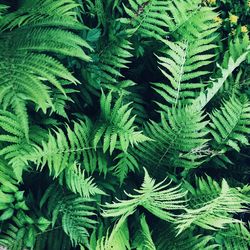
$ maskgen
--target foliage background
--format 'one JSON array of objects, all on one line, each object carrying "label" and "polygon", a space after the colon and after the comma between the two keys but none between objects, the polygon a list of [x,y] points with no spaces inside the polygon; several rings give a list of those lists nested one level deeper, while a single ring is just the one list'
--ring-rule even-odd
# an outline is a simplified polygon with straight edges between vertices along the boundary
[{"label": "foliage background", "polygon": [[249,216],[250,189],[249,184],[249,135],[250,127],[249,80],[250,56],[249,38],[250,2],[246,1],[181,0],[175,1],[153,0],[55,0],[25,0],[21,1],[1,1],[0,8],[0,209],[0,244],[10,249],[139,249],[179,249],[183,250],[208,249],[250,249]]}]

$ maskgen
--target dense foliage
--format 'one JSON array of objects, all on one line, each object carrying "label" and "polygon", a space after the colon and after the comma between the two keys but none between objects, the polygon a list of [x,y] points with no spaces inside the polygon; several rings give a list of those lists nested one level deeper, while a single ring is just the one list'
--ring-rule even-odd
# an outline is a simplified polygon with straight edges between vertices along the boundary
[{"label": "dense foliage", "polygon": [[143,250],[246,250],[250,249],[250,226],[249,217],[250,195],[249,176],[250,91],[249,84],[250,45],[248,32],[250,1],[151,0],[23,0],[15,3],[4,1],[0,5],[0,245],[9,249],[59,250],[63,249],[118,250],[134,249]]}]

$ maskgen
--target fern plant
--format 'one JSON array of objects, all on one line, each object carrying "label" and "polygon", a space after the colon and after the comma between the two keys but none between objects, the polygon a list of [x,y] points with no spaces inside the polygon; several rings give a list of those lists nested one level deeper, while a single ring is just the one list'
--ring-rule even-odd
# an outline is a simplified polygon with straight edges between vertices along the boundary
[{"label": "fern plant", "polygon": [[71,169],[72,171],[76,171],[76,163],[80,163],[82,160],[86,170],[89,172],[93,172],[99,165],[105,170],[105,159],[103,154],[97,154],[94,150],[90,143],[91,130],[94,128],[89,118],[84,121],[75,122],[73,131],[70,127],[66,128],[68,137],[67,138],[62,129],[58,129],[53,137],[50,133],[47,142],[43,142],[41,147],[36,147],[34,153],[30,155],[29,160],[35,162],[38,168],[42,169],[47,163],[49,168],[51,176],[58,177],[64,170]]},{"label": "fern plant", "polygon": [[234,223],[236,224],[232,224],[227,231],[222,229],[223,230],[219,231],[215,238],[219,245],[219,249],[221,249],[225,248],[230,250],[235,248],[233,247],[237,246],[240,249],[244,250],[249,248],[250,241],[249,238],[250,236],[248,228],[244,224],[240,223]]},{"label": "fern plant", "polygon": [[40,202],[40,208],[47,208],[48,214],[51,218],[52,226],[59,220],[61,221],[62,227],[64,231],[69,237],[73,245],[75,245],[78,243],[87,243],[87,237],[89,234],[87,229],[91,229],[95,228],[96,220],[94,219],[95,213],[95,208],[89,204],[95,200],[88,198],[80,197],[74,194],[69,193],[65,195],[62,189],[55,185],[50,185],[47,189],[43,195]]},{"label": "fern plant", "polygon": [[233,97],[229,100],[223,103],[223,106],[218,110],[213,112],[211,118],[210,131],[213,136],[215,140],[217,145],[214,147],[218,148],[220,147],[225,150],[225,146],[227,145],[238,151],[240,150],[239,143],[243,144],[248,145],[248,140],[247,135],[250,131],[248,125],[249,127],[249,104],[246,96],[242,96],[242,98]]},{"label": "fern plant", "polygon": [[[22,121],[19,120],[17,115],[8,111],[0,110],[0,122],[1,126],[0,135],[0,140],[1,146],[0,155],[6,159],[13,170],[13,172],[18,181],[22,181],[22,172],[27,169],[28,166],[25,159],[27,154],[34,152],[34,147],[32,147],[32,142],[34,146],[35,145],[39,145],[41,141],[47,137],[47,133],[40,127],[35,125],[31,126],[28,131],[22,125]],[[27,141],[27,131],[28,133],[29,141]]]},{"label": "fern plant", "polygon": [[[69,16],[70,28],[74,29],[74,24],[78,22],[72,18],[72,9],[78,6],[72,1],[68,1],[66,8],[62,0],[56,3],[46,1],[39,3],[41,1],[34,1],[32,5],[27,0],[22,8],[15,13],[6,14],[1,20],[0,27],[1,32],[0,37],[0,47],[3,52],[0,56],[1,62],[0,66],[1,76],[1,80],[0,103],[4,109],[11,107],[22,122],[23,127],[27,130],[28,126],[27,111],[27,102],[32,102],[44,112],[53,105],[50,94],[50,89],[48,83],[60,90],[63,94],[67,95],[58,79],[65,79],[75,84],[79,82],[58,59],[45,53],[52,52],[58,55],[79,57],[83,60],[92,60],[85,53],[82,48],[92,50],[88,43],[72,32],[61,28],[61,21],[62,15]],[[48,16],[44,20],[44,12]]]},{"label": "fern plant", "polygon": [[154,140],[143,144],[138,147],[138,156],[145,166],[154,164],[157,169],[164,167],[167,171],[167,169],[173,172],[174,168],[180,167],[189,169],[199,166],[202,162],[203,154],[198,153],[199,149],[203,148],[207,141],[206,134],[207,136],[206,126],[207,122],[203,120],[204,118],[202,112],[197,112],[189,106],[182,108],[176,108],[169,109],[167,114],[163,112],[161,114],[161,122],[157,123],[153,121],[145,127],[145,133]]},{"label": "fern plant", "polygon": [[222,183],[220,188],[217,183],[212,181],[210,177],[207,184],[205,180],[198,180],[198,185],[199,185],[197,190],[192,190],[193,197],[201,198],[201,196],[217,193],[216,197],[213,199],[205,198],[203,198],[200,204],[196,204],[196,209],[187,209],[186,213],[180,215],[178,224],[177,228],[179,229],[178,233],[182,232],[192,224],[194,224],[205,229],[210,230],[214,230],[224,228],[228,224],[236,223],[240,221],[232,217],[232,214],[237,213],[243,212],[247,211],[248,198],[243,195],[238,189],[234,188],[230,188],[227,182],[223,178]]},{"label": "fern plant", "polygon": [[[164,51],[163,56],[158,56],[161,71],[171,83],[171,86],[161,83],[153,83],[154,88],[157,93],[161,95],[168,104],[176,106],[179,100],[187,104],[191,100],[196,97],[198,91],[204,88],[204,83],[199,83],[198,78],[209,73],[209,71],[203,69],[203,66],[206,66],[212,63],[212,59],[215,55],[213,53],[209,53],[216,45],[210,43],[215,38],[211,38],[204,39],[192,42],[187,41],[189,40],[173,43],[174,42],[164,41],[164,42],[170,49]],[[160,107],[164,109],[166,104],[159,104]]]},{"label": "fern plant", "polygon": [[126,194],[131,200],[122,200],[117,203],[107,204],[104,205],[103,216],[106,217],[114,217],[124,215],[129,215],[134,212],[137,206],[142,206],[156,216],[164,220],[169,221],[175,221],[175,216],[169,211],[176,210],[180,210],[185,208],[185,197],[186,193],[181,191],[178,186],[166,189],[170,184],[171,182],[163,185],[164,181],[155,184],[155,180],[150,177],[146,170],[145,171],[144,180],[139,190],[134,190],[138,193],[134,195],[130,194]]},{"label": "fern plant", "polygon": [[104,124],[99,127],[94,137],[93,142],[94,147],[96,148],[102,136],[104,136],[103,145],[103,150],[104,154],[108,149],[111,155],[116,147],[117,147],[122,149],[125,153],[130,145],[136,145],[139,143],[149,140],[149,138],[142,134],[142,131],[136,131],[136,127],[134,124],[135,116],[131,117],[130,115],[132,110],[131,107],[129,110],[130,103],[123,105],[122,102],[122,98],[119,98],[115,103],[112,110],[111,108],[112,96],[111,91],[108,95],[102,94],[100,102],[101,114],[101,123]]},{"label": "fern plant", "polygon": [[[246,250],[250,247],[249,214],[250,191],[249,182],[249,102],[250,94],[249,81],[250,43],[246,30],[228,33],[220,27],[221,21],[233,28],[232,16],[220,16],[221,12],[213,6],[212,1],[188,0],[165,1],[161,0],[19,0],[0,3],[0,248],[45,250],[49,249],[124,250],[177,250]],[[245,17],[246,5],[240,17]]]}]

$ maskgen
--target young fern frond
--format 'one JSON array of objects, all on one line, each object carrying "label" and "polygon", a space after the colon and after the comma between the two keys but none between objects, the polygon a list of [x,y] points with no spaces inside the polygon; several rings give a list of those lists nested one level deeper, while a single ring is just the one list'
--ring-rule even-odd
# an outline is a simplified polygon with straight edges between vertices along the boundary
[{"label": "young fern frond", "polygon": [[165,169],[170,170],[174,168],[184,168],[189,169],[197,167],[202,163],[204,156],[205,155],[197,153],[198,149],[204,146],[208,140],[206,137],[207,133],[206,128],[207,122],[202,120],[205,118],[201,111],[196,112],[192,107],[188,106],[183,108],[175,108],[169,109],[167,114],[161,112],[161,122],[157,123],[153,121],[145,127],[145,134],[154,141],[149,141],[142,144],[137,147],[136,154],[139,162],[146,166],[156,166],[157,169],[162,167]]},{"label": "young fern frond", "polygon": [[42,142],[42,147],[36,147],[34,154],[30,155],[28,159],[36,164],[38,169],[42,170],[46,164],[48,166],[50,173],[53,177],[57,177],[65,170],[69,169],[77,163],[82,163],[83,167],[88,172],[93,172],[99,167],[100,171],[106,172],[107,168],[107,162],[103,153],[99,150],[94,150],[93,146],[91,146],[91,137],[93,126],[90,120],[86,119],[85,121],[74,122],[74,126],[72,130],[69,126],[66,129],[66,134],[62,129],[58,129],[54,131],[54,136],[51,132],[47,142]]},{"label": "young fern frond", "polygon": [[[231,224],[241,222],[237,219],[233,218],[233,214],[247,211],[247,206],[245,205],[250,203],[249,202],[244,194],[241,193],[239,189],[234,188],[230,188],[228,184],[223,178],[220,190],[217,197],[208,201],[202,202],[198,208],[193,209],[187,208],[186,213],[180,214],[177,224],[178,234],[179,234],[192,225],[195,225],[208,230],[215,230],[222,229]],[[210,182],[209,186],[203,179],[199,185],[199,189],[203,188],[206,189],[212,186]],[[204,193],[208,193],[208,190],[204,191],[200,191]],[[212,188],[218,188],[217,184],[216,186]],[[199,194],[199,192],[196,193]]]},{"label": "young fern frond", "polygon": [[227,151],[227,147],[231,147],[237,151],[240,151],[240,145],[249,145],[248,139],[248,135],[250,132],[250,104],[246,96],[242,96],[241,99],[235,96],[226,101],[224,101],[222,106],[220,109],[213,111],[210,117],[211,121],[209,128],[210,133],[214,136],[214,148],[218,150]]},{"label": "young fern frond", "polygon": [[123,100],[121,96],[115,103],[112,108],[112,93],[110,92],[107,96],[103,93],[101,97],[100,104],[101,112],[100,123],[94,137],[93,144],[95,149],[103,136],[103,150],[104,154],[108,149],[111,155],[116,148],[121,148],[126,153],[129,145],[133,146],[151,139],[146,136],[142,134],[142,131],[138,131],[137,128],[134,124],[135,116],[131,117],[132,108],[130,108],[131,103],[123,104],[122,102]]},{"label": "young fern frond", "polygon": [[[201,89],[205,86],[203,83],[199,82],[199,78],[209,73],[210,72],[201,68],[204,66],[208,66],[212,61],[212,59],[215,55],[209,51],[217,46],[212,44],[213,38],[205,38],[200,40],[197,40],[191,43],[187,41],[174,43],[169,41],[164,41],[168,48],[163,51],[163,56],[158,56],[159,61],[160,69],[164,76],[169,80],[171,85],[166,84],[162,83],[153,83],[153,87],[156,92],[161,95],[167,104],[167,106],[174,105],[176,106],[179,101],[186,103],[191,102],[190,100],[194,99],[198,94]],[[165,104],[157,103],[161,108],[166,110]]]},{"label": "young fern frond", "polygon": [[63,187],[64,183],[65,183],[69,190],[70,190],[74,193],[78,194],[83,197],[87,197],[98,194],[106,194],[96,186],[92,177],[85,177],[85,170],[81,170],[80,165],[78,167],[76,163],[74,163],[74,164],[64,170],[59,176],[59,182]]},{"label": "young fern frond", "polygon": [[180,186],[170,187],[171,182],[164,184],[165,180],[162,181],[156,184],[154,179],[151,178],[145,169],[145,173],[144,180],[140,189],[135,189],[136,194],[130,194],[126,193],[128,200],[122,200],[116,199],[119,201],[116,203],[106,203],[103,207],[102,215],[105,217],[114,217],[131,214],[135,211],[138,206],[142,206],[143,207],[154,215],[164,220],[172,222],[175,221],[175,216],[171,211],[182,210],[185,208],[186,201],[185,200],[186,192],[183,192],[180,188]]}]

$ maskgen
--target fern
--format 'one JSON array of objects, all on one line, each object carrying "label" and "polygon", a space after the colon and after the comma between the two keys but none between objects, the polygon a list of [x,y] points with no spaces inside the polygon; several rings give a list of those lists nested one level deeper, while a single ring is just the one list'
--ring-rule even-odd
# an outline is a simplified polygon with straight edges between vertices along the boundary
[{"label": "fern", "polygon": [[152,164],[158,169],[160,166],[170,170],[177,167],[189,169],[197,167],[202,163],[203,154],[197,153],[198,149],[203,147],[207,141],[206,136],[207,132],[205,129],[207,122],[203,121],[204,117],[201,112],[196,112],[189,106],[183,108],[169,109],[167,115],[162,112],[161,115],[161,122],[157,123],[153,121],[145,127],[145,134],[154,140],[143,144],[138,147],[138,151],[136,153],[142,162],[147,166]]},{"label": "fern", "polygon": [[250,106],[247,98],[243,96],[242,98],[233,97],[229,100],[224,102],[222,106],[219,110],[215,110],[210,117],[211,117],[210,129],[209,130],[212,135],[213,135],[215,143],[214,147],[218,150],[226,151],[227,146],[231,147],[237,151],[241,151],[240,150],[239,144],[248,145],[248,140],[247,136],[250,132],[249,126],[250,120]]},{"label": "fern", "polygon": [[1,222],[5,221],[9,219],[14,215],[15,211],[22,210],[29,210],[24,199],[24,191],[19,190],[18,184],[17,181],[14,176],[12,169],[9,169],[6,162],[0,158],[0,184],[1,182],[0,189],[0,220]]},{"label": "fern", "polygon": [[6,10],[7,10],[8,6],[3,4],[0,4],[0,19],[2,19],[4,14],[5,14]]},{"label": "fern", "polygon": [[145,216],[146,215],[142,215],[140,218],[140,230],[136,232],[135,241],[133,242],[136,249],[141,250],[156,250],[156,247],[152,239],[152,237],[149,226],[147,223]]},{"label": "fern", "polygon": [[168,26],[167,24],[168,18],[166,15],[166,11],[168,10],[168,2],[156,0],[149,1],[145,0],[142,1],[138,0],[129,0],[129,8],[124,5],[125,12],[128,14],[131,19],[123,20],[123,22],[129,23],[133,27],[143,36],[160,40],[168,33],[166,31]]},{"label": "fern", "polygon": [[31,126],[29,130],[29,135],[30,141],[27,141],[25,134],[25,130],[23,129],[22,125],[18,119],[18,116],[10,112],[6,111],[0,110],[0,127],[1,125],[0,134],[0,145],[2,145],[0,151],[0,155],[4,157],[8,162],[8,164],[12,166],[15,176],[20,182],[22,179],[22,174],[23,170],[27,169],[26,156],[34,152],[34,148],[32,147],[32,143],[35,145],[39,145],[40,141],[46,139],[47,135],[43,129],[38,126]]},{"label": "fern", "polygon": [[52,1],[43,1],[35,0],[31,2],[27,0],[25,0],[17,11],[15,11],[6,15],[0,26],[1,30],[13,29],[13,28],[26,25],[45,26],[63,26],[67,28],[81,29],[85,26],[77,22],[76,15],[74,11],[75,7],[76,8],[80,6],[73,0],[68,0],[64,1],[60,0]]},{"label": "fern", "polygon": [[[232,223],[237,223],[240,221],[232,217],[233,214],[243,212],[248,210],[245,204],[249,203],[244,195],[238,189],[234,188],[230,188],[227,182],[223,178],[221,186],[220,191],[217,197],[213,199],[208,201],[202,202],[200,207],[195,209],[191,209],[187,208],[185,213],[179,216],[179,219],[177,227],[179,231],[178,230],[178,234],[182,232],[193,224],[208,230],[217,230],[223,228],[228,225]],[[206,189],[211,188],[211,181],[208,185],[205,181],[201,181],[198,188],[202,191],[197,191],[196,195],[202,192],[203,194],[212,193]],[[214,189],[219,187],[216,184],[213,188]]]},{"label": "fern", "polygon": [[[70,82],[77,83],[77,81],[63,65],[57,60],[49,56],[42,53],[43,51],[48,52],[54,52],[66,55],[79,57],[87,60],[81,47],[85,45],[83,40],[71,32],[58,29],[46,28],[30,28],[27,30],[23,27],[10,32],[2,33],[0,40],[0,48],[6,52],[1,54],[1,96],[1,102],[3,106],[9,106],[17,95],[18,99],[25,100],[30,100],[36,103],[44,112],[49,106],[53,106],[50,99],[48,88],[40,79],[42,78],[49,82],[64,93],[63,89],[57,78],[69,80]],[[33,39],[26,39],[29,37],[33,37]],[[26,84],[28,80],[31,84]],[[12,65],[15,65],[14,69]]]},{"label": "fern", "polygon": [[64,182],[70,191],[71,190],[74,193],[76,193],[83,197],[89,197],[90,195],[101,194],[106,194],[98,188],[93,181],[94,180],[90,177],[85,178],[85,171],[75,164],[73,164],[73,165],[66,169],[65,170],[59,177],[60,184],[63,186]]},{"label": "fern", "polygon": [[237,249],[248,250],[250,246],[250,234],[248,229],[244,224],[240,223],[235,223],[231,225],[227,229],[223,229],[216,234],[215,238],[216,242],[220,245],[219,250],[223,249],[232,250],[236,248]]},{"label": "fern", "polygon": [[103,150],[104,154],[108,149],[111,155],[116,148],[121,148],[125,153],[130,145],[136,145],[139,143],[149,140],[149,138],[142,134],[142,131],[137,131],[134,125],[135,116],[131,117],[130,116],[132,108],[129,109],[130,103],[123,105],[121,96],[116,102],[111,110],[112,93],[111,95],[111,91],[107,96],[103,93],[100,100],[101,116],[100,126],[95,134],[93,142],[95,149],[103,136],[104,136],[103,143]]},{"label": "fern", "polygon": [[170,1],[168,4],[167,15],[167,19],[166,17],[169,33],[178,40],[182,39],[190,41],[188,42],[194,41],[201,38],[207,37],[214,34],[218,27],[218,23],[215,22],[214,19],[218,14],[212,10],[212,8],[204,6],[201,6],[201,2],[198,0],[188,0],[186,1],[179,0],[175,1]]},{"label": "fern", "polygon": [[54,227],[56,222],[60,223],[64,231],[69,237],[73,245],[76,245],[77,243],[88,244],[88,235],[89,237],[88,229],[94,229],[96,222],[93,218],[95,215],[95,208],[91,204],[94,200],[89,198],[85,198],[69,193],[65,195],[63,190],[54,185],[50,185],[45,192],[40,202],[40,207],[46,207],[49,215],[51,216],[52,222],[52,227]]},{"label": "fern", "polygon": [[250,49],[246,20],[249,16],[239,1],[234,4],[229,1],[169,0],[20,0],[17,5],[14,1],[5,1],[9,6],[0,3],[0,248],[17,250],[24,249],[44,250],[48,249],[121,250],[133,249],[144,250],[237,250],[247,250],[250,246],[248,213],[250,200],[249,172],[248,168],[250,109],[249,69]]},{"label": "fern", "polygon": [[229,58],[227,67],[225,68],[220,67],[222,76],[212,81],[212,86],[205,91],[205,93],[201,92],[199,95],[193,102],[194,107],[201,108],[205,107],[211,100],[213,98],[223,85],[227,79],[233,72],[236,68],[240,66],[247,58],[249,51],[250,47],[249,46],[243,54],[242,54],[235,60],[231,57]]},{"label": "fern", "polygon": [[[4,19],[0,20],[0,48],[2,52],[0,56],[0,73],[1,71],[0,84],[1,88],[0,93],[0,103],[5,109],[11,106],[20,118],[22,117],[23,126],[27,127],[27,109],[26,111],[27,102],[31,101],[45,112],[49,107],[53,107],[50,95],[50,88],[46,85],[49,83],[57,88],[66,95],[65,91],[59,81],[59,79],[64,79],[76,84],[78,80],[74,78],[67,68],[60,63],[58,59],[45,53],[51,52],[66,56],[72,56],[89,61],[90,57],[86,55],[82,48],[83,47],[89,50],[93,49],[88,44],[88,43],[72,32],[61,29],[61,18],[57,19],[58,15],[63,13],[72,17],[72,8],[76,7],[72,0],[68,2],[66,7],[63,1],[58,0],[53,4],[49,1],[35,1],[33,10],[28,1],[16,13],[6,14]],[[44,18],[43,11],[46,11],[50,9],[53,20],[50,22],[43,22]],[[11,31],[8,29],[23,25]],[[37,25],[40,21],[41,28]],[[36,16],[38,11],[40,17]],[[31,13],[26,12],[31,9]],[[74,22],[70,17],[71,23]],[[55,27],[47,27],[51,25]],[[26,137],[28,133],[26,130]]]},{"label": "fern", "polygon": [[176,231],[174,226],[172,225],[166,224],[164,221],[164,224],[162,223],[157,224],[154,228],[153,234],[156,238],[156,243],[155,241],[156,249],[163,249],[167,247],[170,250],[179,250],[177,249],[186,250],[201,250],[199,249],[208,250],[218,249],[218,244],[214,243],[214,237],[209,235],[209,236],[198,235],[192,227],[190,228],[178,235],[176,235]]},{"label": "fern", "polygon": [[[35,152],[28,157],[29,160],[35,162],[38,168],[42,170],[47,163],[51,176],[57,177],[65,170],[69,169],[77,163],[83,162],[84,169],[88,172],[93,172],[96,168],[101,167],[100,170],[105,172],[107,167],[107,163],[105,160],[105,156],[99,151],[94,151],[90,143],[92,128],[93,130],[93,126],[89,118],[84,121],[74,122],[74,127],[73,131],[70,127],[66,127],[67,137],[62,129],[57,129],[54,136],[51,132],[47,142],[42,142],[42,147],[36,147]],[[74,175],[74,172],[71,173]]]},{"label": "fern", "polygon": [[51,114],[54,112],[63,117],[67,119],[68,119],[67,101],[68,102],[74,102],[72,98],[69,97],[70,94],[78,92],[72,88],[71,88],[68,86],[66,86],[70,84],[67,82],[61,82],[62,85],[66,94],[66,95],[61,92],[61,91],[57,89],[53,89],[53,93],[51,95],[53,106],[51,110]]},{"label": "fern", "polygon": [[22,248],[22,247],[33,248],[35,244],[36,238],[36,234],[39,232],[43,232],[49,227],[50,223],[46,218],[42,217],[37,218],[33,218],[29,216],[22,211],[19,211],[13,219],[14,224],[9,224],[9,227],[1,233],[0,238],[0,243],[1,245],[6,247],[11,250],[23,249]]},{"label": "fern", "polygon": [[144,182],[139,190],[135,189],[137,194],[125,194],[131,199],[127,200],[118,200],[118,202],[109,204],[107,203],[103,206],[104,208],[102,214],[105,217],[115,217],[123,215],[129,215],[135,211],[138,206],[142,206],[156,216],[164,220],[169,221],[175,221],[175,217],[172,213],[173,210],[183,210],[185,207],[185,198],[186,193],[180,190],[179,186],[174,187],[166,189],[170,184],[171,182],[163,185],[164,181],[155,184],[155,180],[150,177],[145,168]]},{"label": "fern", "polygon": [[71,243],[69,238],[64,232],[61,228],[55,228],[52,230],[47,230],[47,232],[44,232],[37,235],[36,242],[34,249],[35,250],[57,249],[68,249],[71,247]]},{"label": "fern", "polygon": [[128,224],[126,218],[127,220],[127,215],[123,215],[115,225],[110,234],[108,232],[106,236],[102,237],[97,241],[96,250],[107,250],[118,249],[122,250],[131,249],[130,247],[129,236]]},{"label": "fern", "polygon": [[131,44],[128,39],[128,35],[124,34],[114,36],[112,32],[110,35],[111,39],[110,41],[101,41],[101,43],[97,45],[98,50],[96,54],[93,55],[93,64],[89,65],[87,69],[83,73],[84,78],[86,79],[89,85],[88,87],[90,90],[88,91],[93,91],[92,88],[100,90],[101,87],[106,88],[112,89],[112,87],[119,83],[119,79],[124,78],[120,70],[128,68],[127,64],[129,64],[132,56],[131,51],[132,49]]},{"label": "fern", "polygon": [[[171,86],[161,83],[153,83],[154,90],[163,97],[163,98],[168,105],[174,105],[176,106],[179,101],[189,102],[197,95],[196,93],[204,87],[204,83],[200,83],[196,79],[209,73],[209,71],[201,69],[203,68],[201,67],[209,65],[212,61],[214,54],[208,51],[216,47],[211,42],[213,38],[208,38],[199,40],[189,43],[188,41],[184,42],[180,42],[172,43],[174,42],[164,41],[164,43],[170,48],[167,50],[165,50],[163,56],[158,56],[161,71],[164,75],[170,82]],[[161,108],[166,109],[165,105],[158,103]]]},{"label": "fern", "polygon": [[129,172],[134,172],[139,169],[139,166],[137,161],[135,157],[131,153],[127,152],[120,152],[115,158],[116,161],[117,159],[117,164],[111,168],[113,170],[115,175],[119,178],[121,185],[127,176]]}]

